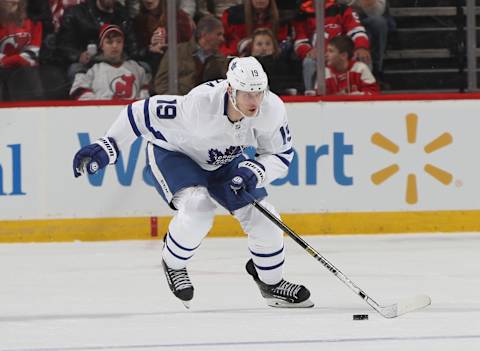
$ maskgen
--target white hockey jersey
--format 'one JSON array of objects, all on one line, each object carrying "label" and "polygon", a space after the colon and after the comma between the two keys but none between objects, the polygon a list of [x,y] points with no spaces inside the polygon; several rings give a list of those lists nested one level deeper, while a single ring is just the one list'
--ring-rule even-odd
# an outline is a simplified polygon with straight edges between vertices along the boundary
[{"label": "white hockey jersey", "polygon": [[150,75],[145,72],[145,69],[136,62],[132,60],[124,61],[120,66],[115,66],[105,62],[101,62],[94,65],[85,73],[77,73],[69,94],[79,100],[100,100],[123,99],[132,99],[145,98],[149,96],[148,87]]},{"label": "white hockey jersey", "polygon": [[249,146],[256,148],[256,160],[264,165],[266,172],[266,179],[260,186],[267,184],[276,179],[285,176],[293,156],[292,142],[288,126],[285,105],[278,96],[270,92],[266,93],[257,116],[244,118],[234,123],[227,118],[228,95],[227,91],[228,81],[220,80],[205,83],[193,89],[186,96],[159,95],[135,102],[127,106],[121,113],[106,135],[115,139],[121,151],[139,136],[162,148],[186,154],[205,170],[214,170],[240,156],[245,148]]}]

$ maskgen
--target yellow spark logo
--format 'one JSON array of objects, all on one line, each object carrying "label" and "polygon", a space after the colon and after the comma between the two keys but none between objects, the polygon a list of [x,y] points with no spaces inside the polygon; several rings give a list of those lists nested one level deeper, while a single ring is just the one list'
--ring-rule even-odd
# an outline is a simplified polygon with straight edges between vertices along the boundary
[{"label": "yellow spark logo", "polygon": [[[435,166],[427,163],[424,167],[424,171],[442,184],[447,185],[451,183],[453,178],[452,174]],[[430,154],[452,143],[453,139],[450,133],[443,133],[423,147],[426,154]],[[389,139],[377,131],[371,138],[371,142],[375,145],[391,153],[396,154],[400,151],[399,146]],[[379,185],[397,173],[400,169],[399,164],[392,164],[372,174],[371,179],[375,185]],[[415,174],[408,174],[406,184],[406,192],[405,196],[407,204],[416,204],[418,201],[417,182]],[[418,115],[411,113],[406,116],[406,125],[407,139],[408,143],[413,144],[417,142],[417,133]]]}]

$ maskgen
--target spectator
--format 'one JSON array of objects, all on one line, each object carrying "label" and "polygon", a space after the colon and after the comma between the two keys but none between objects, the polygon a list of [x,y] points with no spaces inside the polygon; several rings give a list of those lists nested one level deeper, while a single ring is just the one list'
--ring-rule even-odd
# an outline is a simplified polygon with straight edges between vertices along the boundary
[{"label": "spectator", "polygon": [[279,14],[275,0],[245,0],[244,4],[231,7],[224,12],[222,19],[225,31],[225,44],[221,50],[225,56],[231,55],[236,56],[246,56],[250,49],[251,41],[251,37],[255,29],[265,27],[271,29],[279,43],[287,40],[290,28],[288,22],[280,22],[279,18]]},{"label": "spectator", "polygon": [[298,0],[275,0],[279,12],[280,20],[281,21],[288,21],[293,22],[294,19],[297,14],[299,9],[299,5]]},{"label": "spectator", "polygon": [[99,58],[102,62],[96,63],[85,73],[77,73],[70,92],[71,97],[80,100],[141,99],[148,97],[148,83],[150,79],[147,75],[144,68],[133,60],[125,60],[124,50],[124,34],[119,26],[105,24],[101,29],[99,37],[99,41],[100,53]]},{"label": "spectator", "polygon": [[[140,14],[135,19],[134,26],[138,44],[140,48],[138,59],[143,61],[148,64],[153,76],[155,76],[156,72],[167,46],[167,0],[141,0]],[[194,26],[191,18],[183,11],[179,9],[177,12],[177,43],[188,42],[192,36]]]},{"label": "spectator", "polygon": [[[71,7],[84,2],[84,0],[51,0],[39,2],[35,0],[30,0],[30,2],[37,4],[33,7],[36,9],[37,15],[40,15],[39,10],[39,3],[47,4],[47,9],[42,6],[41,9],[41,16],[46,19],[43,23],[44,29],[44,39],[40,54],[41,61],[59,65],[62,61],[58,56],[57,52],[56,37],[60,27],[65,10]],[[49,30],[45,30],[47,26]],[[49,23],[46,25],[45,22]]]},{"label": "spectator", "polygon": [[[222,22],[217,18],[213,16],[204,16],[199,20],[195,34],[195,38],[188,42],[178,45],[177,51],[178,55],[178,62],[181,62],[178,72],[178,94],[182,95],[186,94],[194,87],[204,82],[216,79],[222,79],[226,78],[226,70],[228,65],[228,61],[219,51],[221,45],[224,41],[224,32]],[[162,60],[155,79],[155,92],[158,94],[168,94],[168,56],[165,56]]]},{"label": "spectator", "polygon": [[289,88],[291,85],[289,81],[290,76],[286,73],[289,71],[286,64],[280,57],[280,49],[278,43],[271,30],[267,28],[260,28],[255,30],[252,36],[252,43],[251,56],[253,56],[261,63],[269,78],[269,89],[279,95],[286,95],[286,88]]},{"label": "spectator", "polygon": [[49,15],[50,22],[49,27],[52,29],[46,33],[44,32],[44,40],[41,51],[40,56],[42,61],[56,64],[61,66],[62,60],[58,56],[56,43],[57,39],[57,34],[60,28],[64,13],[67,9],[73,6],[78,5],[84,2],[86,0],[48,0],[48,4],[50,12],[50,17]]},{"label": "spectator", "polygon": [[221,18],[225,10],[233,6],[242,4],[242,0],[180,0],[180,8],[189,14],[193,19],[199,19],[206,15],[213,15],[219,18]]},{"label": "spectator", "polygon": [[280,49],[278,43],[271,30],[267,28],[260,28],[255,30],[252,36],[252,43],[251,56],[259,57],[263,57],[270,56],[277,57],[280,53]]},{"label": "spectator", "polygon": [[140,1],[142,0],[118,0],[127,10],[127,11],[129,18],[133,19],[139,14],[140,10]]},{"label": "spectator", "polygon": [[39,56],[39,72],[43,87],[44,98],[58,100],[68,98],[68,94],[71,84],[67,79],[65,69],[63,66],[63,61],[58,54],[57,49],[56,38],[65,9],[83,2],[85,0],[28,0],[28,6],[27,8],[30,18],[38,20],[42,22],[43,30],[43,39]]},{"label": "spectator", "polygon": [[92,63],[97,51],[96,44],[100,28],[105,24],[114,24],[119,26],[125,34],[125,49],[127,55],[133,58],[137,57],[138,53],[134,31],[132,30],[126,9],[114,0],[87,0],[83,3],[72,7],[65,11],[60,29],[57,35],[57,49],[65,63],[69,65],[68,72],[68,76],[71,82],[77,72],[85,72]]},{"label": "spectator", "polygon": [[0,2],[0,101],[34,100],[43,99],[43,91],[38,71],[38,58],[42,37],[42,23],[38,22],[34,23],[31,19],[27,17],[26,0],[4,0]]},{"label": "spectator", "polygon": [[[369,40],[364,27],[362,26],[352,8],[344,4],[339,4],[334,0],[325,0],[325,47],[327,47],[329,41],[336,36],[341,35],[349,35],[354,42],[355,47],[354,52],[354,56],[356,60],[361,61],[367,64],[371,64],[371,60],[369,48]],[[295,51],[298,57],[302,60],[303,68],[304,83],[306,92],[312,92],[316,74],[316,52],[315,45],[316,23],[314,6],[312,0],[304,0],[301,5],[300,12],[294,23],[295,31],[296,35],[295,40]]]},{"label": "spectator", "polygon": [[42,22],[42,37],[44,38],[49,34],[53,33],[54,29],[52,18],[52,13],[50,9],[49,2],[46,0],[27,0],[27,17],[34,22]]},{"label": "spectator", "polygon": [[368,66],[362,62],[354,60],[354,44],[352,40],[349,36],[336,36],[329,41],[326,52],[326,95],[373,95],[378,94],[379,90],[377,83]]},{"label": "spectator", "polygon": [[351,0],[351,5],[358,14],[361,22],[365,27],[371,42],[373,70],[374,74],[380,78],[383,74],[383,63],[387,42],[389,30],[392,30],[396,27],[393,19],[388,13],[386,0]]},{"label": "spectator", "polygon": [[66,10],[70,7],[77,5],[84,2],[86,0],[48,0],[50,8],[52,15],[52,19],[54,32],[58,32],[60,27],[60,23],[61,23],[64,12]]}]

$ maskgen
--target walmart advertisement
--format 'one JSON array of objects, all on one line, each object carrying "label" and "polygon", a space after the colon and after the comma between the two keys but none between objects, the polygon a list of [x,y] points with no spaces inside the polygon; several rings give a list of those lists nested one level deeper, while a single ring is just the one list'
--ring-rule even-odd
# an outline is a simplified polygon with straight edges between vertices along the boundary
[{"label": "walmart advertisement", "polygon": [[[446,211],[474,211],[480,209],[480,162],[478,157],[480,122],[478,111],[479,102],[474,100],[455,100],[451,101],[385,101],[287,103],[290,129],[295,144],[295,156],[287,176],[274,182],[269,188],[270,200],[282,214],[387,213]],[[95,175],[74,179],[72,171],[72,157],[79,148],[101,137],[115,119],[122,106],[77,106],[61,107],[0,108],[0,226],[3,221],[30,220],[171,216],[172,212],[157,193],[145,171],[145,142],[139,138],[116,164]]]}]

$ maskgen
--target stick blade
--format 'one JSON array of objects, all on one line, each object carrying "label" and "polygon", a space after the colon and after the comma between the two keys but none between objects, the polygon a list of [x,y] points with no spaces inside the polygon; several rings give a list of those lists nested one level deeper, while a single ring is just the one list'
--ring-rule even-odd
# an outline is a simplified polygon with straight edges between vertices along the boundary
[{"label": "stick blade", "polygon": [[418,310],[426,307],[431,304],[431,298],[426,295],[416,295],[416,296],[402,300],[397,303],[390,305],[386,306],[382,306],[379,312],[386,318],[394,318],[404,314]]}]

